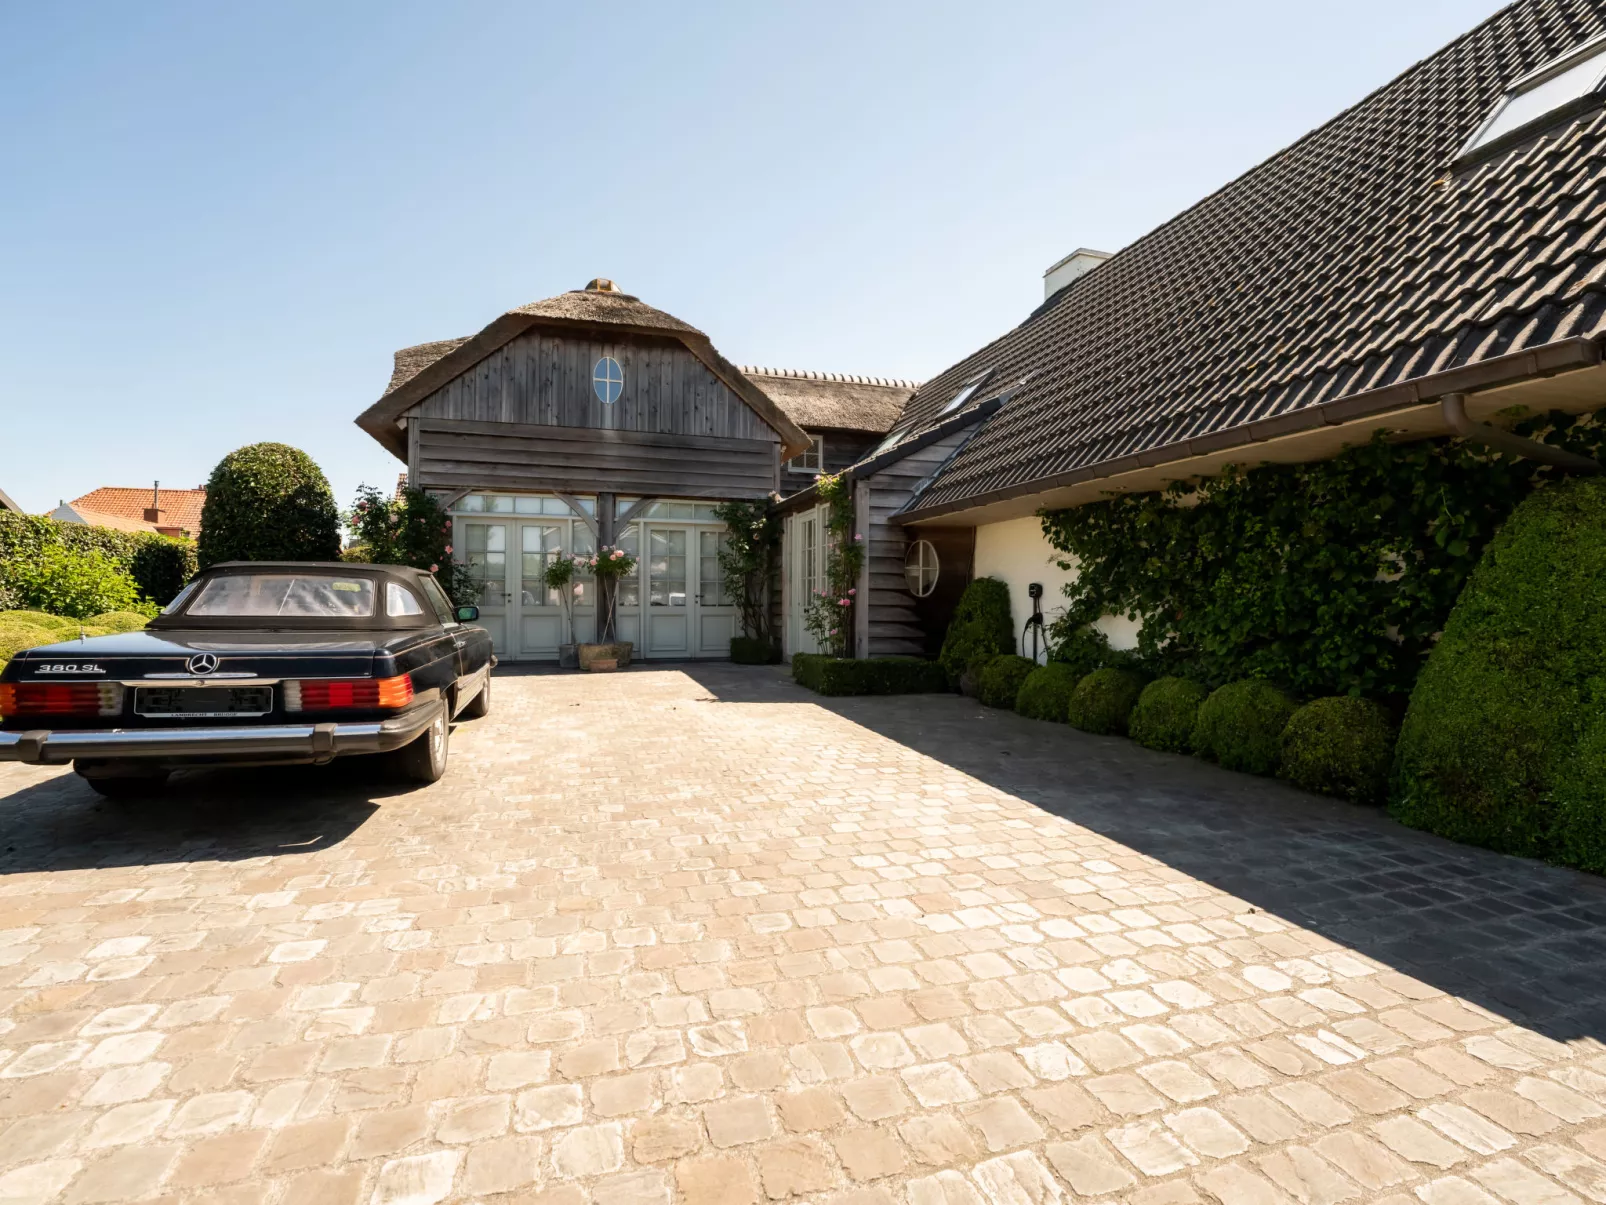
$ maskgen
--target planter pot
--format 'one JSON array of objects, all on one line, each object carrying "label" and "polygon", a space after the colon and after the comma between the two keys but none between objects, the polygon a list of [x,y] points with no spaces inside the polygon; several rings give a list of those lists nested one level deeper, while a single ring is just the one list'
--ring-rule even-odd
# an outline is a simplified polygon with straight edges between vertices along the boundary
[{"label": "planter pot", "polygon": [[609,661],[615,664],[608,668],[623,668],[629,665],[633,646],[632,642],[604,643],[580,644],[577,649],[579,666],[582,670],[591,671],[597,662]]},{"label": "planter pot", "polygon": [[558,646],[558,663],[560,668],[573,669],[579,666],[577,646],[573,644],[567,644]]}]

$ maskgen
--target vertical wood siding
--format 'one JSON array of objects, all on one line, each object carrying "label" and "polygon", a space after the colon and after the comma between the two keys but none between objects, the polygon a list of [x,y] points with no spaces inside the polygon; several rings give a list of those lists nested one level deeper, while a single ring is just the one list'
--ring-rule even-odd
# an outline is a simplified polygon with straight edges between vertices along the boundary
[{"label": "vertical wood siding", "polygon": [[[423,399],[407,413],[414,418],[494,422],[774,441],[779,437],[757,413],[677,341],[635,337],[615,339],[559,334],[537,328],[516,338]],[[616,403],[604,403],[595,394],[592,383],[595,364],[606,355],[618,361],[624,374],[623,390]]]}]

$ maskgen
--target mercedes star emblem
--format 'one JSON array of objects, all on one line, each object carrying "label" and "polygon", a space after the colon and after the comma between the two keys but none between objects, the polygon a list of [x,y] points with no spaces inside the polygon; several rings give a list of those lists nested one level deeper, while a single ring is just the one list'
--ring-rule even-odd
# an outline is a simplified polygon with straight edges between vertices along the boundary
[{"label": "mercedes star emblem", "polygon": [[207,675],[216,671],[220,661],[214,654],[202,653],[190,657],[186,663],[186,667],[189,672],[196,675]]}]

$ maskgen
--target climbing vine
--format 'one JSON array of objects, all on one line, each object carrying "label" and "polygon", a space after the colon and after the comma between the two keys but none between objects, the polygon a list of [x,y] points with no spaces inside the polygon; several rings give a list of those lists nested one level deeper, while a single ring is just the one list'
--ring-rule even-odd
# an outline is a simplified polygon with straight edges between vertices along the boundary
[{"label": "climbing vine", "polygon": [[[1058,640],[1073,640],[1102,614],[1123,615],[1142,622],[1138,656],[1156,669],[1178,667],[1211,683],[1246,677],[1267,678],[1300,694],[1402,695],[1408,692],[1485,544],[1520,500],[1560,471],[1459,441],[1441,440],[1391,444],[1380,437],[1322,463],[1231,470],[1198,484],[1177,484],[1162,493],[1125,496],[1041,516],[1046,537],[1080,573],[1065,589],[1069,607],[1054,627]],[[1593,457],[1602,446],[1602,427],[1561,414],[1523,424],[1518,431]]]},{"label": "climbing vine", "polygon": [[855,520],[851,481],[841,474],[816,478],[817,497],[827,504],[826,537],[827,553],[823,589],[817,590],[804,608],[804,625],[821,647],[837,657],[851,656],[858,579],[864,558],[863,537],[854,531]]},{"label": "climbing vine", "polygon": [[722,502],[714,508],[715,516],[726,525],[725,539],[720,544],[718,556],[724,591],[735,602],[743,634],[769,646],[775,639],[771,617],[771,589],[781,538],[781,518],[771,505],[780,495],[773,495],[770,499],[751,501],[734,500]]}]

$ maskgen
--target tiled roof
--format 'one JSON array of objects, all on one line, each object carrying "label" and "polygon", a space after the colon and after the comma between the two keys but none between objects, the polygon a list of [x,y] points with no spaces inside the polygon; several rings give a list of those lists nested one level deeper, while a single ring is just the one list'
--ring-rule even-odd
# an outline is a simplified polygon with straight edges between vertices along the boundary
[{"label": "tiled roof", "polygon": [[[152,505],[153,491],[151,487],[101,487],[71,501],[71,507],[81,512],[88,511],[125,520],[143,521],[145,509]],[[182,528],[193,536],[199,532],[206,493],[205,488],[185,489],[160,488],[159,503],[163,513],[161,525]]]},{"label": "tiled roof", "polygon": [[1024,323],[925,384],[906,413],[928,423],[965,382],[990,367],[988,390],[1026,382],[931,485],[920,506],[957,508],[985,493],[1028,493],[1064,474],[1564,338],[1599,334],[1606,308],[1606,115],[1599,111],[1458,177],[1447,166],[1512,81],[1606,28],[1606,0],[1525,0],[1509,7],[1288,148],[1123,250],[1049,300]]},{"label": "tiled roof", "polygon": [[808,430],[851,430],[882,434],[889,431],[920,383],[901,379],[743,365],[740,371],[757,385],[799,426]]}]

